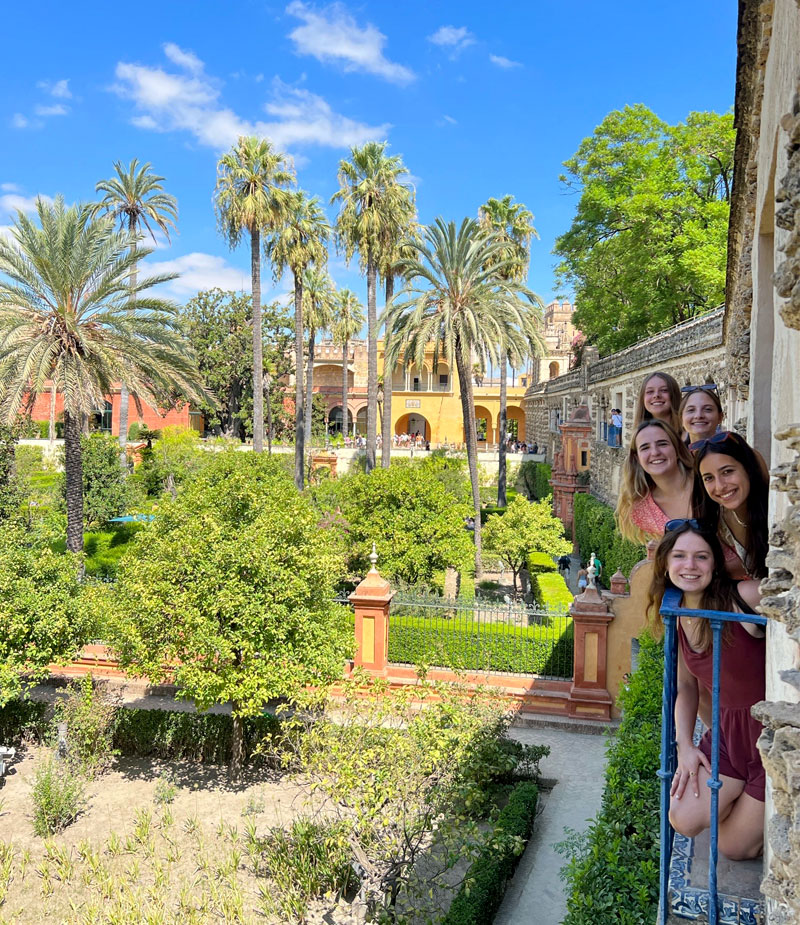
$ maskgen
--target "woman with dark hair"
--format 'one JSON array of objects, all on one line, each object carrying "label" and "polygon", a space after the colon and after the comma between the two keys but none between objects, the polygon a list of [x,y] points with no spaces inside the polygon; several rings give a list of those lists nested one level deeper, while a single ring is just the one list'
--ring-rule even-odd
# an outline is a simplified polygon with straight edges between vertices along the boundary
[{"label": "woman with dark hair", "polygon": [[679,414],[682,428],[687,434],[687,443],[692,443],[711,436],[717,432],[725,415],[722,406],[715,383],[708,383],[700,386],[686,386],[681,391],[683,395],[679,408]]},{"label": "woman with dark hair", "polygon": [[635,409],[633,426],[634,430],[645,420],[658,420],[669,424],[676,432],[680,434],[681,426],[678,412],[681,400],[681,393],[679,384],[672,376],[661,371],[657,371],[648,375],[641,384]]},{"label": "woman with dark hair", "polygon": [[672,518],[687,516],[691,513],[694,481],[693,458],[670,424],[652,418],[641,423],[636,430],[624,464],[621,489],[616,510],[618,529],[625,539],[641,543],[662,537],[665,523]]},{"label": "woman with dark hair", "polygon": [[[765,775],[756,743],[763,727],[749,714],[752,705],[765,697],[765,649],[763,628],[751,623],[726,623],[722,636],[720,683],[719,766],[719,849],[732,860],[751,858],[761,853],[763,838]],[[711,770],[711,733],[707,732],[696,747],[693,739],[701,691],[711,692],[713,659],[712,633],[707,619],[679,617],[677,631],[679,648],[675,720],[678,763],[671,787],[670,820],[676,831],[693,838],[710,825],[710,790],[707,785]],[[649,616],[656,617],[666,587],[674,587],[682,592],[681,606],[690,609],[708,609],[752,614],[759,600],[757,581],[746,581],[736,585],[726,570],[723,552],[714,529],[693,519],[670,520],[656,551],[648,605]]]},{"label": "woman with dark hair", "polygon": [[739,434],[731,431],[723,431],[691,445],[700,482],[695,488],[694,513],[704,521],[715,524],[725,553],[726,566],[733,579],[762,578],[768,573],[765,562],[768,549],[768,495],[769,481],[763,464],[755,452]]}]

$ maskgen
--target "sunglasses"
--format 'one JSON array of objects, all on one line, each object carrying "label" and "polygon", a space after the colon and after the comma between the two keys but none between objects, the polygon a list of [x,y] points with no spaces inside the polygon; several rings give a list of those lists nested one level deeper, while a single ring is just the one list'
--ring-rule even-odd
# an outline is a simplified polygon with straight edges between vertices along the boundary
[{"label": "sunglasses", "polygon": [[693,452],[699,451],[709,445],[717,445],[722,444],[729,440],[739,443],[742,442],[742,438],[736,432],[730,431],[720,431],[712,436],[689,444],[689,449]]},{"label": "sunglasses", "polygon": [[687,524],[691,529],[702,532],[710,532],[708,526],[694,518],[679,518],[667,521],[665,525],[665,533],[669,533],[682,527]]},{"label": "sunglasses", "polygon": [[716,392],[718,388],[715,383],[707,383],[700,385],[688,385],[681,388],[681,393],[687,393],[697,391],[699,390],[711,392]]}]

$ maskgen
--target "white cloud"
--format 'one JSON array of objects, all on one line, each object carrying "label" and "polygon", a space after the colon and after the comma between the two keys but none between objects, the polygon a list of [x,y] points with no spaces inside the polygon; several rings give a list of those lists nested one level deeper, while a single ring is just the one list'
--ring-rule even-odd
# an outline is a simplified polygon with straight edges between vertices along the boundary
[{"label": "white cloud", "polygon": [[39,81],[36,86],[52,96],[61,99],[72,99],[72,94],[68,86],[69,82],[68,78],[53,82],[49,81]]},{"label": "white cloud", "polygon": [[120,96],[133,102],[138,111],[131,121],[139,128],[157,131],[188,131],[202,144],[220,150],[227,148],[241,135],[268,136],[281,150],[296,145],[318,145],[337,148],[362,144],[366,141],[385,137],[390,125],[371,126],[334,112],[325,99],[307,90],[289,86],[276,78],[272,84],[272,99],[263,107],[272,120],[248,120],[220,104],[220,82],[199,70],[188,74],[169,73],[161,68],[119,62],[115,70],[117,82],[111,89]]},{"label": "white cloud", "polygon": [[521,67],[523,66],[521,62],[514,61],[503,56],[491,55],[490,53],[489,59],[493,64],[501,68],[508,69]]},{"label": "white cloud", "polygon": [[20,113],[15,113],[11,120],[12,127],[19,129],[25,129],[23,128],[33,127],[30,121],[25,116]]},{"label": "white cloud", "polygon": [[7,192],[19,192],[20,188],[17,184],[11,183],[2,183],[0,186],[0,191]]},{"label": "white cloud", "polygon": [[455,55],[470,45],[475,44],[475,38],[466,27],[455,27],[451,25],[441,26],[434,34],[428,36],[428,41],[436,45],[447,48]]},{"label": "white cloud", "polygon": [[446,114],[444,114],[442,118],[447,123],[453,125],[457,125],[458,123],[456,119]]},{"label": "white cloud", "polygon": [[333,62],[341,64],[346,72],[358,71],[373,74],[395,83],[405,84],[415,79],[414,73],[408,68],[386,58],[383,51],[387,37],[371,24],[361,27],[343,5],[337,2],[318,10],[299,0],[294,0],[285,8],[288,14],[302,20],[303,24],[294,29],[289,35],[295,44],[298,53],[310,55],[324,63]]},{"label": "white cloud", "polygon": [[147,263],[147,271],[151,275],[178,273],[180,277],[164,285],[169,289],[169,294],[179,299],[188,296],[193,296],[199,291],[216,287],[226,290],[236,290],[249,289],[250,281],[249,273],[229,265],[224,258],[201,252],[195,252],[167,261]]},{"label": "white cloud", "polygon": [[44,117],[67,115],[70,109],[62,104],[54,104],[52,105],[37,105],[34,110],[36,115]]},{"label": "white cloud", "polygon": [[204,64],[193,52],[182,49],[174,43],[165,43],[163,49],[166,56],[169,60],[183,69],[196,74],[201,73],[204,69]]},{"label": "white cloud", "polygon": [[[53,203],[52,198],[44,194],[40,194],[37,196],[26,197],[18,192],[8,192],[0,196],[0,214],[5,214],[11,216],[15,214],[18,210],[27,213],[35,212],[37,199],[41,198],[44,202]],[[9,186],[13,186],[13,184],[4,184],[3,187]]]}]

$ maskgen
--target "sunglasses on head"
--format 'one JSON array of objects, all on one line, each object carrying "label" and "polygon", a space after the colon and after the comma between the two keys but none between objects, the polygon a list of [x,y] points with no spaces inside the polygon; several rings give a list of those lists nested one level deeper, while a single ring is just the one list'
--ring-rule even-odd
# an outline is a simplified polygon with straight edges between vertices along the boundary
[{"label": "sunglasses on head", "polygon": [[716,392],[718,387],[715,383],[706,383],[699,385],[688,385],[681,388],[681,393],[687,393],[697,391],[699,390],[711,392]]},{"label": "sunglasses on head", "polygon": [[698,520],[694,518],[679,518],[667,521],[665,525],[665,533],[668,533],[687,525],[692,529],[702,532],[709,532],[708,527]]},{"label": "sunglasses on head", "polygon": [[731,431],[720,431],[712,436],[689,444],[689,449],[694,452],[702,449],[707,445],[715,445],[722,444],[730,439],[736,442],[741,442],[742,438],[735,432]]}]

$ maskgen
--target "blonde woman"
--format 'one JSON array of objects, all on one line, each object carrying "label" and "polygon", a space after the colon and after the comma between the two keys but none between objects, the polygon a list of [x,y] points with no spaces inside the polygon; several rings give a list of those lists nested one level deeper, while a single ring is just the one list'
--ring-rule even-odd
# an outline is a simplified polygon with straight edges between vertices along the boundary
[{"label": "blonde woman", "polygon": [[639,391],[634,416],[634,431],[643,421],[652,420],[660,420],[670,425],[676,432],[680,433],[681,425],[679,414],[679,409],[681,401],[681,390],[677,381],[670,375],[661,371],[657,371],[648,375],[643,381]]},{"label": "blonde woman", "polygon": [[690,452],[671,425],[656,419],[642,421],[636,429],[623,467],[623,483],[616,510],[618,528],[623,537],[633,542],[642,543],[662,537],[666,523],[673,519],[691,516],[694,481],[693,460]]}]

